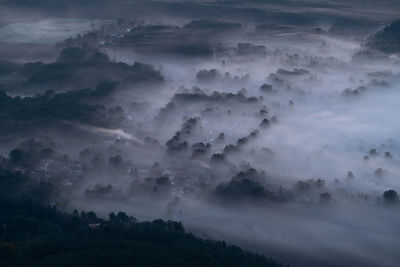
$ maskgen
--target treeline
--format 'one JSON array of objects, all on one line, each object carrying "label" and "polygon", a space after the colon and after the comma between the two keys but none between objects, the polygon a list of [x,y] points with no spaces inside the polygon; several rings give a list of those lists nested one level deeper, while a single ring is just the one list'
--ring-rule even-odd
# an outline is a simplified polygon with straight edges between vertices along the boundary
[{"label": "treeline", "polygon": [[370,48],[376,49],[384,53],[388,54],[399,53],[400,51],[400,20],[397,20],[386,26],[372,37],[367,44]]},{"label": "treeline", "polygon": [[284,266],[261,255],[244,251],[237,247],[228,245],[224,242],[205,240],[198,238],[192,234],[186,233],[181,223],[171,221],[155,220],[151,222],[140,222],[122,212],[110,214],[107,220],[98,218],[94,212],[85,212],[68,214],[48,204],[55,192],[53,187],[49,184],[32,181],[28,175],[0,168],[0,266],[192,266]]},{"label": "treeline", "polygon": [[90,98],[102,96],[112,90],[112,84],[103,84],[95,89],[85,89],[56,94],[55,92],[50,90],[43,94],[30,97],[11,97],[4,92],[0,91],[0,124],[2,131],[11,131],[21,126],[25,126],[30,125],[37,126],[41,123],[48,124],[53,120],[60,120],[77,121],[101,125],[104,125],[106,118],[106,110],[102,105],[84,103]]}]

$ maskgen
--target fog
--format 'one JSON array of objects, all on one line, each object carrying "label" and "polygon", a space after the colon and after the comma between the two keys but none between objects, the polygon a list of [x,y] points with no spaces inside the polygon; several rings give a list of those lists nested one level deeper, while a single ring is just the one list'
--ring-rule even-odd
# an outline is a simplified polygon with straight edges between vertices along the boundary
[{"label": "fog", "polygon": [[[41,99],[70,99],[43,103],[44,114],[36,110],[39,100],[30,102],[31,114],[15,111],[1,125],[1,152],[5,159],[15,147],[32,156],[43,148],[51,148],[52,154],[15,167],[29,172],[36,179],[54,184],[59,189],[52,202],[63,210],[92,210],[104,218],[112,211],[124,211],[140,220],[167,219],[182,221],[185,228],[200,237],[226,241],[293,266],[398,266],[400,205],[383,196],[386,190],[400,191],[400,125],[398,121],[400,94],[400,57],[370,48],[367,42],[398,16],[398,6],[386,0],[380,5],[374,3],[319,1],[249,1],[248,5],[234,1],[191,2],[169,1],[128,2],[118,17],[118,5],[106,12],[104,3],[93,4],[93,10],[71,4],[65,13],[53,7],[23,7],[40,13],[38,22],[28,24],[16,11],[12,21],[0,21],[0,49],[6,72],[0,67],[0,88],[15,102],[42,94]],[[21,44],[51,45],[52,51],[37,45],[34,52],[21,55]],[[32,71],[22,63],[43,61],[43,73]],[[94,90],[72,96],[69,92],[89,87]],[[84,109],[82,113],[64,108],[65,103]],[[205,11],[214,8],[214,14],[226,14],[216,18]],[[63,54],[70,47],[82,49]],[[16,10],[13,4],[5,3],[7,9]],[[77,17],[71,16],[71,10],[77,10]],[[148,13],[153,7],[157,15]],[[66,68],[73,63],[73,72]],[[116,83],[103,85],[104,80]],[[143,7],[143,13],[137,12],[138,7]],[[61,72],[50,72],[57,67]],[[8,53],[2,47],[10,48]]]}]

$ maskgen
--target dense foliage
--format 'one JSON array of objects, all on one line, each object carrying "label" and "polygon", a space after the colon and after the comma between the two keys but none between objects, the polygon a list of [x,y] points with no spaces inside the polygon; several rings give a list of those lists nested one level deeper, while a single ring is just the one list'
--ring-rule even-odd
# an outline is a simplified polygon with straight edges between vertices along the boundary
[{"label": "dense foliage", "polygon": [[230,246],[223,242],[204,240],[186,232],[180,222],[157,220],[150,222],[137,222],[135,218],[127,216],[123,211],[117,214],[111,213],[108,220],[99,219],[94,212],[80,212],[75,211],[70,215],[45,204],[53,191],[51,185],[32,181],[25,173],[0,170],[0,266],[7,266],[283,266],[260,255],[247,252],[235,246]]},{"label": "dense foliage", "polygon": [[57,60],[51,63],[35,62],[20,64],[7,61],[0,61],[0,88],[9,92],[11,91],[19,95],[23,92],[26,94],[31,94],[37,92],[42,92],[49,89],[59,91],[64,91],[85,88],[95,88],[105,81],[117,81],[123,87],[129,85],[133,85],[145,83],[157,84],[163,81],[162,75],[153,66],[138,62],[131,65],[120,62],[114,62],[106,55],[95,49],[82,45],[82,47],[68,47],[61,50]]},{"label": "dense foliage", "polygon": [[368,46],[388,54],[399,53],[400,51],[400,20],[397,20],[384,28],[384,29],[379,32],[369,41]]},{"label": "dense foliage", "polygon": [[23,124],[31,124],[36,126],[42,122],[46,124],[51,123],[51,120],[72,120],[84,122],[90,122],[96,124],[101,124],[105,117],[103,113],[105,113],[104,108],[100,105],[91,105],[84,102],[89,98],[100,96],[107,93],[113,87],[101,86],[94,90],[90,89],[85,89],[57,94],[53,91],[48,91],[44,94],[31,97],[12,97],[0,91],[0,123],[1,129],[9,131]]},{"label": "dense foliage", "polygon": [[264,186],[263,182],[266,178],[264,173],[259,173],[254,169],[251,168],[244,172],[240,172],[227,183],[222,183],[217,186],[215,190],[216,196],[222,199],[229,200],[241,200],[245,199],[277,201],[278,202],[286,201],[290,199],[290,195],[282,188],[277,189],[279,190],[274,190],[268,186],[269,187]]}]

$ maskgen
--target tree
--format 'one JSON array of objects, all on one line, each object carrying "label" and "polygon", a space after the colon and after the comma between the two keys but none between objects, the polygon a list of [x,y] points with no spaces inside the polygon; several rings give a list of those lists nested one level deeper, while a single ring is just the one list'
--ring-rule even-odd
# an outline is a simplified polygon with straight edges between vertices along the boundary
[{"label": "tree", "polygon": [[332,199],[331,195],[327,192],[323,193],[321,193],[320,196],[320,203],[329,203],[331,200]]},{"label": "tree", "polygon": [[383,193],[383,199],[385,203],[390,204],[398,203],[399,201],[399,196],[397,192],[395,190],[391,189],[386,191]]},{"label": "tree", "polygon": [[63,62],[77,62],[82,61],[85,55],[84,51],[80,48],[76,47],[69,47],[64,49],[63,49],[60,54],[58,61]]},{"label": "tree", "polygon": [[11,163],[17,164],[21,164],[23,161],[23,151],[19,149],[13,149],[12,151],[11,149],[10,155],[10,159]]}]

